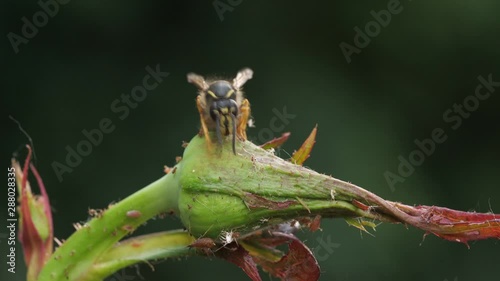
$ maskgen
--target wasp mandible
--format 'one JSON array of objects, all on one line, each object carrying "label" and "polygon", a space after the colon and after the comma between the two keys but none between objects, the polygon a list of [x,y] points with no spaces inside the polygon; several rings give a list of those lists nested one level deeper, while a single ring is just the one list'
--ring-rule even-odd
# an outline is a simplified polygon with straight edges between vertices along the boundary
[{"label": "wasp mandible", "polygon": [[247,67],[238,72],[236,76],[231,82],[226,80],[220,80],[206,81],[203,76],[193,73],[188,73],[187,78],[188,82],[193,84],[200,90],[196,100],[197,107],[200,115],[201,126],[200,131],[200,135],[204,135],[210,146],[211,142],[209,131],[215,130],[218,144],[222,146],[223,136],[227,136],[232,135],[232,145],[233,153],[236,154],[235,143],[237,137],[242,140],[247,140],[246,131],[247,124],[250,114],[250,105],[248,100],[243,97],[242,87],[253,75],[253,71]]}]

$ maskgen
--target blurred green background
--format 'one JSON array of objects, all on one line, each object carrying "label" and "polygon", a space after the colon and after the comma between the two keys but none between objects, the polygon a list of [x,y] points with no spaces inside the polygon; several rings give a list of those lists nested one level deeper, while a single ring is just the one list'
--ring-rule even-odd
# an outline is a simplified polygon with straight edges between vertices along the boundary
[{"label": "blurred green background", "polygon": [[[306,164],[310,168],[354,183],[387,199],[407,203],[445,206],[456,209],[500,213],[500,191],[498,182],[500,151],[500,86],[455,129],[442,117],[445,112],[475,92],[479,75],[500,81],[500,59],[498,10],[500,3],[496,1],[400,1],[398,13],[378,31],[373,27],[369,44],[352,55],[349,64],[339,46],[342,42],[355,46],[355,27],[362,29],[375,18],[369,11],[387,10],[393,1],[235,1],[69,1],[25,44],[20,44],[17,55],[8,39],[10,31],[22,37],[23,17],[31,21],[41,8],[37,2],[8,0],[1,11],[4,40],[1,46],[3,71],[2,104],[4,115],[2,158],[5,167],[9,165],[12,153],[21,151],[27,139],[7,117],[13,115],[33,138],[37,159],[36,164],[47,186],[53,208],[56,238],[65,239],[73,232],[72,223],[88,220],[87,208],[102,208],[121,199],[162,176],[163,165],[174,165],[175,157],[182,154],[181,142],[189,140],[198,131],[199,121],[195,105],[196,89],[186,82],[186,73],[214,74],[231,79],[240,68],[247,66],[254,70],[254,78],[245,86],[257,127],[248,131],[250,138],[260,143],[287,131],[292,131],[291,138],[278,153],[285,158],[301,144],[315,124],[319,125],[317,144]],[[334,251],[320,259],[323,280],[499,280],[500,244],[496,239],[471,243],[471,248],[429,236],[422,242],[423,231],[398,225],[380,225],[374,237],[364,234],[340,220],[322,220],[322,232],[299,234],[313,250],[321,246],[321,240],[339,244]],[[190,258],[157,263],[153,273],[148,265],[127,269],[107,280],[141,280],[138,272],[147,280],[248,280],[240,269],[222,260]],[[102,118],[110,118],[116,127],[74,170],[59,181],[51,166],[54,161],[63,163],[68,145],[74,148],[84,137],[81,131],[97,128]],[[391,190],[384,176],[385,171],[397,173],[399,154],[405,158],[417,148],[413,140],[429,138],[434,128],[442,128],[448,137],[413,173]],[[169,74],[123,121],[111,108],[112,102],[142,83],[146,66],[157,66]],[[168,218],[149,222],[135,234],[182,228],[178,219]],[[2,270],[0,280],[25,280],[21,248],[17,246],[18,272],[14,275]],[[273,110],[284,111],[296,116],[278,130],[269,123],[276,115]],[[5,265],[6,241],[0,237],[1,261]],[[1,209],[3,218],[7,207]],[[264,280],[272,279],[262,274]]]}]

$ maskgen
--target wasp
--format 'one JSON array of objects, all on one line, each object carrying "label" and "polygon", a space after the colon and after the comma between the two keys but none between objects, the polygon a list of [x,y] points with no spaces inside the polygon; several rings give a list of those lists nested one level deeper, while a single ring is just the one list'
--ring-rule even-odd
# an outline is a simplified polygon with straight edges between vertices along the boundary
[{"label": "wasp", "polygon": [[236,154],[235,143],[237,137],[241,140],[247,140],[246,129],[250,114],[250,104],[248,100],[243,97],[242,87],[253,75],[253,71],[247,67],[238,72],[236,76],[232,81],[224,80],[219,80],[207,81],[203,76],[193,73],[186,74],[188,82],[195,85],[198,89],[199,93],[196,99],[197,108],[199,112],[201,124],[200,135],[204,135],[209,145],[212,143],[209,133],[215,131],[217,139],[219,145],[222,145],[223,140],[223,136],[232,136],[232,145],[233,153]]}]

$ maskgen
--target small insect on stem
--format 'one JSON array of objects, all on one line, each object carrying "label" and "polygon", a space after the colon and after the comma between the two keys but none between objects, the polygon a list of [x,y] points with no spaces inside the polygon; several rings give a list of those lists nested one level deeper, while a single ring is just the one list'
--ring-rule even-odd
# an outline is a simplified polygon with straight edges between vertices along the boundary
[{"label": "small insect on stem", "polygon": [[320,226],[321,219],[321,215],[316,215],[312,221],[309,226],[311,232],[314,232],[321,229]]},{"label": "small insect on stem", "polygon": [[366,205],[355,199],[351,199],[353,200],[351,201],[353,205],[364,211],[369,211],[370,207]]},{"label": "small insect on stem", "polygon": [[131,211],[127,211],[126,216],[129,218],[138,218],[142,216],[142,213],[140,211],[136,210],[129,210]]},{"label": "small insect on stem", "polygon": [[216,245],[215,241],[213,239],[205,237],[206,238],[200,238],[198,239],[188,246],[190,248],[195,248],[201,250],[205,255],[209,255],[212,253],[213,255],[213,251],[212,250]]},{"label": "small insect on stem", "polygon": [[248,100],[243,97],[242,87],[247,81],[253,77],[253,71],[247,67],[238,72],[236,76],[232,81],[224,80],[220,80],[206,81],[203,76],[193,73],[188,73],[187,78],[188,82],[194,84],[199,90],[199,94],[196,100],[197,106],[199,112],[201,124],[200,134],[206,138],[208,146],[211,147],[212,140],[210,138],[209,132],[215,131],[218,145],[221,146],[223,142],[223,137],[232,136],[232,145],[233,153],[236,154],[236,137],[242,140],[246,140],[246,130],[250,113],[250,106]]}]

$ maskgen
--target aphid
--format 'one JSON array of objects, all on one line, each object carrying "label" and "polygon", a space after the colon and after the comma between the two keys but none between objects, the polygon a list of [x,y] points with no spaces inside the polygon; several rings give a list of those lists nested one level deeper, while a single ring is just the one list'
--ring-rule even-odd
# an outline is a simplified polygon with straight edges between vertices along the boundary
[{"label": "aphid", "polygon": [[169,166],[164,165],[164,172],[165,174],[169,174],[172,169],[173,168],[167,167]]},{"label": "aphid", "polygon": [[367,211],[369,210],[369,206],[366,205],[355,199],[352,199],[352,204],[360,209],[364,210],[362,211]]},{"label": "aphid", "polygon": [[199,94],[196,100],[198,111],[199,111],[201,124],[200,135],[204,135],[209,146],[211,142],[209,131],[215,131],[217,139],[219,145],[221,145],[223,140],[222,136],[227,136],[232,135],[232,143],[233,153],[236,154],[235,149],[235,141],[237,137],[243,140],[247,140],[246,129],[250,113],[250,105],[248,100],[244,98],[241,88],[253,75],[253,71],[247,67],[238,72],[232,82],[225,80],[206,81],[203,76],[193,73],[188,73],[187,78],[188,82],[194,84],[199,90]]},{"label": "aphid", "polygon": [[105,210],[97,209],[90,209],[89,207],[88,214],[92,217],[97,217],[97,218],[101,217],[104,211]]},{"label": "aphid", "polygon": [[204,249],[211,249],[215,247],[216,245],[214,240],[210,238],[204,237],[206,238],[200,238],[196,240],[187,247],[193,248]]},{"label": "aphid", "polygon": [[127,211],[126,216],[130,218],[138,218],[143,214],[140,211],[136,210],[129,210],[131,211]]},{"label": "aphid", "polygon": [[195,248],[201,250],[204,254],[208,256],[211,254],[213,255],[213,250],[211,250],[215,248],[216,244],[213,239],[204,237],[206,238],[200,238],[198,239],[188,246],[190,248]]},{"label": "aphid", "polygon": [[320,229],[321,216],[320,215],[316,215],[312,221],[309,226],[311,232],[314,232]]}]

